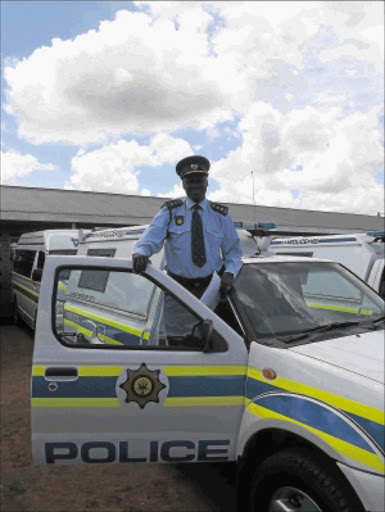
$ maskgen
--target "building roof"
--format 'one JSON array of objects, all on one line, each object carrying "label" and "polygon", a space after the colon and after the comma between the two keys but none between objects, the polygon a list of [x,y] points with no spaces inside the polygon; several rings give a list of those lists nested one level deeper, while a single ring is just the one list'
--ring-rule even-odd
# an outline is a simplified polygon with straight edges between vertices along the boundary
[{"label": "building roof", "polygon": [[[8,221],[85,223],[97,226],[110,225],[133,225],[149,223],[167,198],[82,191],[11,186],[2,185],[0,189],[1,207],[1,221]],[[384,230],[384,217],[356,214],[331,212],[230,203],[224,203],[229,206],[233,221],[242,221],[276,222],[280,229],[301,229],[305,231],[318,230],[326,232],[353,232],[373,230]]]}]

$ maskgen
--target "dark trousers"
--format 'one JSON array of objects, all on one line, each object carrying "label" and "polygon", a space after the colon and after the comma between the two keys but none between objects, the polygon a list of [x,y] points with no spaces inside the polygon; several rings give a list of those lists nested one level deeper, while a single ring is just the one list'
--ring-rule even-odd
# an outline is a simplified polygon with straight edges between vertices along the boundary
[{"label": "dark trousers", "polygon": [[[175,299],[170,295],[166,293],[165,297],[164,312],[164,321],[165,330],[168,336],[181,336],[185,335],[192,330],[193,326],[198,322],[194,315]],[[168,272],[169,275],[196,297],[200,299],[208,286],[212,277],[211,275],[204,278],[188,279]],[[223,275],[224,267],[218,273],[219,275]]]}]

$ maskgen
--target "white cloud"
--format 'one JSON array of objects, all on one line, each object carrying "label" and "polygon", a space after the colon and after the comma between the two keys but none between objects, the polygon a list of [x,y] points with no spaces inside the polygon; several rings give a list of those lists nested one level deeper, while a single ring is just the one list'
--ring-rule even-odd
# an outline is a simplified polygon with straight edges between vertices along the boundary
[{"label": "white cloud", "polygon": [[[218,123],[249,111],[250,104],[259,96],[268,94],[272,89],[293,84],[299,94],[306,91],[306,82],[295,74],[303,68],[309,55],[320,55],[325,62],[347,55],[371,64],[364,73],[382,72],[383,62],[383,7],[381,2],[180,2],[135,2],[144,12],[119,11],[113,21],[102,21],[97,29],[79,35],[72,40],[53,39],[51,46],[38,48],[28,57],[20,61],[9,60],[3,73],[8,84],[6,111],[17,118],[20,136],[36,144],[59,141],[80,145],[93,141],[109,142],[111,136],[146,134],[192,127],[212,133]],[[322,26],[329,28],[324,39],[318,40],[314,48],[311,43]],[[290,107],[292,96],[283,96],[286,109]],[[359,68],[352,64],[352,72]]]},{"label": "white cloud", "polygon": [[169,192],[167,193],[157,194],[157,197],[164,197],[177,198],[185,196],[186,194],[181,183],[177,183],[179,184],[174,185],[173,189]]},{"label": "white cloud", "polygon": [[[134,140],[128,141],[122,140],[88,152],[81,149],[71,162],[73,172],[66,186],[78,189],[116,193],[137,194],[140,189],[138,178],[141,168],[147,166],[156,168],[167,162],[176,162],[187,154],[192,153],[190,145],[182,139],[174,138],[167,134],[159,133],[151,139],[149,145],[140,145]],[[149,191],[144,188],[139,192],[143,195],[149,195]]]},{"label": "white cloud", "polygon": [[40,163],[32,154],[21,154],[12,150],[4,152],[1,152],[1,184],[8,185],[14,184],[16,178],[24,177],[36,171],[53,171],[56,167],[50,163],[46,164]]},{"label": "white cloud", "polygon": [[[101,21],[98,31],[92,30],[71,40],[53,39],[51,47],[40,47],[32,55],[13,66],[6,66],[4,74],[9,86],[7,112],[18,118],[20,135],[37,144],[55,141],[64,141],[79,145],[92,141],[104,140],[111,134],[131,133],[135,134],[154,133],[160,130],[172,130],[182,126],[213,126],[216,122],[229,118],[231,113],[227,105],[226,89],[217,78],[221,77],[228,84],[226,72],[214,58],[208,56],[208,40],[203,30],[178,31],[170,20],[163,18],[153,21],[146,13],[118,11],[115,21]],[[210,18],[200,7],[201,15],[200,21],[203,29]]]},{"label": "white cloud", "polygon": [[[284,115],[267,104],[257,101],[239,124],[244,139],[242,146],[212,165],[210,173],[222,187],[209,195],[212,200],[251,203],[253,195],[251,171],[254,171],[254,192],[256,204],[284,207],[302,207],[307,209],[354,212],[373,214],[383,209],[384,193],[383,186],[375,180],[375,175],[384,165],[383,147],[380,140],[381,134],[378,124],[378,116],[382,113],[382,108],[374,108],[368,114],[358,113],[343,117],[339,108],[318,109],[314,107],[293,110]],[[297,198],[290,190],[301,190]]]}]

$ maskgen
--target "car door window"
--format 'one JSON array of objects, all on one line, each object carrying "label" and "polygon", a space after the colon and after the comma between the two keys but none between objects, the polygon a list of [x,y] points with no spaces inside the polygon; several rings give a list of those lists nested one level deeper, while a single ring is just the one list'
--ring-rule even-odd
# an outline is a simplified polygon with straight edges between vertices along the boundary
[{"label": "car door window", "polygon": [[[130,272],[107,269],[90,269],[62,268],[56,276],[56,311],[54,315],[54,324],[57,337],[64,344],[77,347],[130,348],[157,349],[200,350],[204,348],[203,335],[204,325],[202,320],[169,293],[151,281],[147,277]],[[92,283],[83,283],[81,277],[86,270],[89,280],[92,275]],[[60,289],[60,284],[63,280],[63,275],[67,280],[66,290]],[[226,342],[220,344],[226,351]],[[94,285],[100,281],[104,286]],[[91,284],[88,288],[85,284]]]}]

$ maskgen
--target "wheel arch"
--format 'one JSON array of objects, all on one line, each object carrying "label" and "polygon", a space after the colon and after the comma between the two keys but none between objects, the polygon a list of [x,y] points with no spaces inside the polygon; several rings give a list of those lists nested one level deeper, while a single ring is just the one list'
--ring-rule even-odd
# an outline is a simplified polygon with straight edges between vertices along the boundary
[{"label": "wheel arch", "polygon": [[312,452],[327,465],[334,468],[333,470],[355,496],[359,500],[356,492],[347,478],[336,463],[337,458],[332,456],[330,452],[325,451],[309,440],[296,433],[280,428],[267,428],[254,433],[250,438],[245,445],[242,455],[238,455],[238,469],[237,480],[238,504],[239,510],[250,511],[250,490],[253,476],[257,467],[268,457],[284,449],[292,449],[296,448],[301,450],[305,449]]}]

